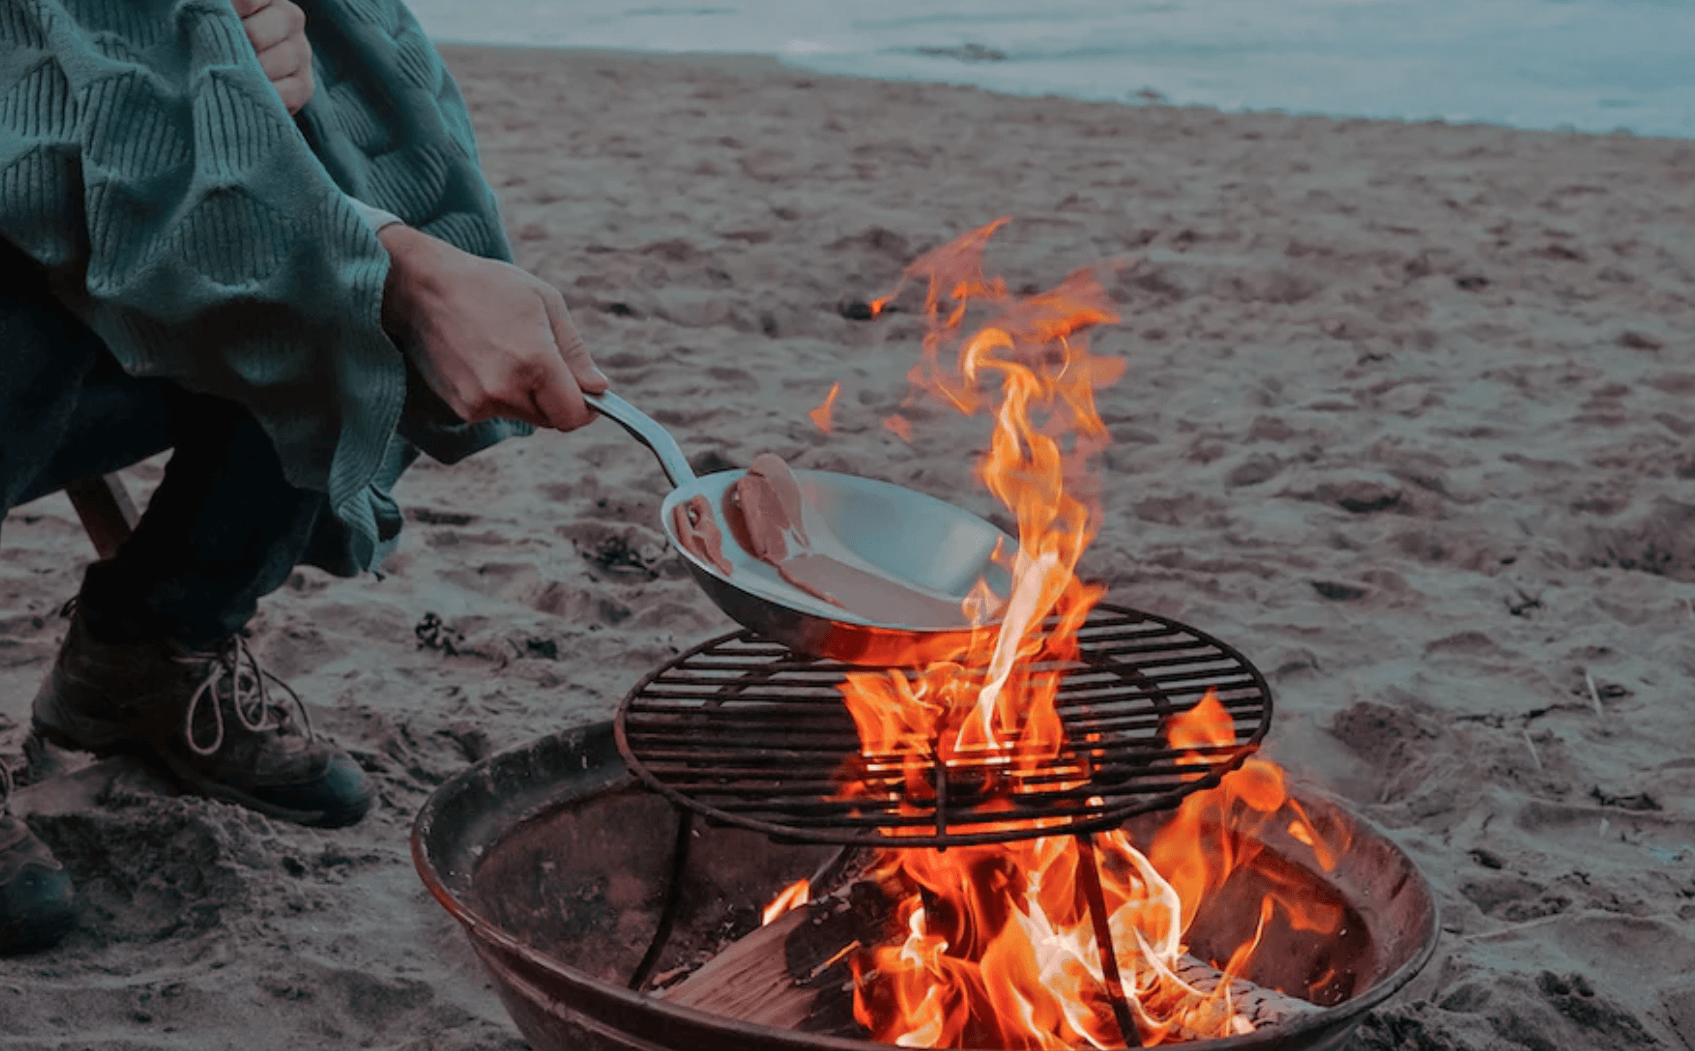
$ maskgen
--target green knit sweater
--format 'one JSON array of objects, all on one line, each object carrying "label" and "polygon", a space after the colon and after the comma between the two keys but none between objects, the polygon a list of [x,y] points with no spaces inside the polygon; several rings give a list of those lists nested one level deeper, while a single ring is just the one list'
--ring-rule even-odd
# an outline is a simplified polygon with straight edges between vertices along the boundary
[{"label": "green knit sweater", "polygon": [[510,259],[495,200],[479,170],[469,118],[456,86],[417,23],[399,0],[296,0],[306,12],[317,87],[307,106],[293,120],[265,76],[228,0],[0,0],[0,234],[44,266],[62,300],[100,337],[130,374],[163,377],[246,406],[272,436],[293,485],[327,491],[337,520],[314,546],[313,562],[347,574],[375,564],[398,533],[401,516],[387,492],[416,447],[448,462],[526,427],[503,422],[465,426],[420,384],[378,320],[389,259],[348,196],[394,213],[411,225],[478,255]]}]

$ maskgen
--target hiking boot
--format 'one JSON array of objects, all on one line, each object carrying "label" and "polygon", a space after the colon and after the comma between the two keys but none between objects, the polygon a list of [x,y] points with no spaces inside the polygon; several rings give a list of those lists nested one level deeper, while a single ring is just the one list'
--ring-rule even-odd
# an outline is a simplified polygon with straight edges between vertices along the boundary
[{"label": "hiking boot", "polygon": [[76,924],[71,881],[45,844],[33,834],[26,823],[10,814],[8,804],[13,781],[8,767],[0,761],[0,957],[50,948],[62,939]]},{"label": "hiking boot", "polygon": [[[291,688],[259,666],[240,633],[205,651],[167,640],[107,644],[92,637],[72,600],[68,635],[33,705],[34,732],[42,741],[99,755],[132,754],[159,765],[189,791],[251,808],[274,818],[320,827],[342,827],[359,821],[369,808],[370,794],[362,770],[343,750],[313,734],[304,706]],[[273,685],[281,689],[280,701],[270,690]]]}]

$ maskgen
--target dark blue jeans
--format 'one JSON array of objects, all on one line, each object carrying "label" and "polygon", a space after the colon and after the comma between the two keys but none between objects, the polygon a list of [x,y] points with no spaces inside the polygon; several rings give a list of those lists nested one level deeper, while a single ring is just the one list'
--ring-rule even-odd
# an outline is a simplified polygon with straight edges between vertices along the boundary
[{"label": "dark blue jeans", "polygon": [[164,476],[133,535],[112,559],[89,566],[78,598],[85,622],[94,637],[114,642],[166,637],[194,646],[208,645],[240,629],[253,616],[259,598],[282,585],[309,547],[318,517],[329,514],[324,494],[290,487],[268,436],[242,407],[159,379],[136,379],[123,372],[99,338],[58,303],[34,262],[0,239],[0,523],[9,509],[49,493],[80,477],[121,468],[168,448],[174,450]]}]

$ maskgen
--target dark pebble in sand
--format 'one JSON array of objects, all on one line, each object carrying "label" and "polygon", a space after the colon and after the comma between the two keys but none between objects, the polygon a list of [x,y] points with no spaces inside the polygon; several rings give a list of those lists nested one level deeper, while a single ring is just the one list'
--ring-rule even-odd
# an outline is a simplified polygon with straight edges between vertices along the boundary
[{"label": "dark pebble in sand", "polygon": [[557,660],[560,655],[557,640],[546,638],[528,638],[523,641],[523,656],[540,659],[551,660]]},{"label": "dark pebble in sand", "polygon": [[1479,865],[1486,868],[1498,870],[1504,868],[1504,860],[1493,852],[1483,848],[1474,848],[1468,852],[1469,856]]},{"label": "dark pebble in sand", "polygon": [[690,466],[697,476],[701,476],[738,469],[738,465],[732,461],[721,452],[717,450],[707,450],[690,458]]},{"label": "dark pebble in sand", "polygon": [[478,517],[474,514],[439,510],[426,507],[415,507],[408,510],[408,516],[417,522],[430,525],[464,526],[475,522]]},{"label": "dark pebble in sand", "polygon": [[1337,502],[1339,506],[1350,513],[1359,514],[1375,513],[1396,507],[1401,501],[1402,497],[1400,491],[1387,491],[1369,495],[1357,494],[1338,498]]},{"label": "dark pebble in sand", "polygon": [[1647,793],[1638,793],[1623,795],[1615,795],[1606,792],[1597,785],[1591,789],[1590,796],[1603,807],[1614,807],[1625,810],[1642,812],[1662,810],[1660,804]]},{"label": "dark pebble in sand", "polygon": [[1281,464],[1274,459],[1266,457],[1253,457],[1231,469],[1225,479],[1226,485],[1233,488],[1257,485],[1274,477],[1281,471]]},{"label": "dark pebble in sand", "polygon": [[1319,595],[1326,599],[1338,601],[1352,601],[1364,597],[1367,593],[1366,589],[1356,586],[1326,581],[1312,581],[1312,586]]}]

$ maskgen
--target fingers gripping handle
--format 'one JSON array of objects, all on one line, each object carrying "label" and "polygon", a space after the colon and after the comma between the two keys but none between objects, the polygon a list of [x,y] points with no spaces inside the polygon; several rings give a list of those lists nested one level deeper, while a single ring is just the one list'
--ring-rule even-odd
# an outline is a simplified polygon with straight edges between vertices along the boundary
[{"label": "fingers gripping handle", "polygon": [[616,394],[609,391],[599,394],[585,393],[584,398],[588,405],[618,424],[654,453],[673,487],[677,488],[695,480],[695,475],[680,447],[674,439],[662,426]]}]

